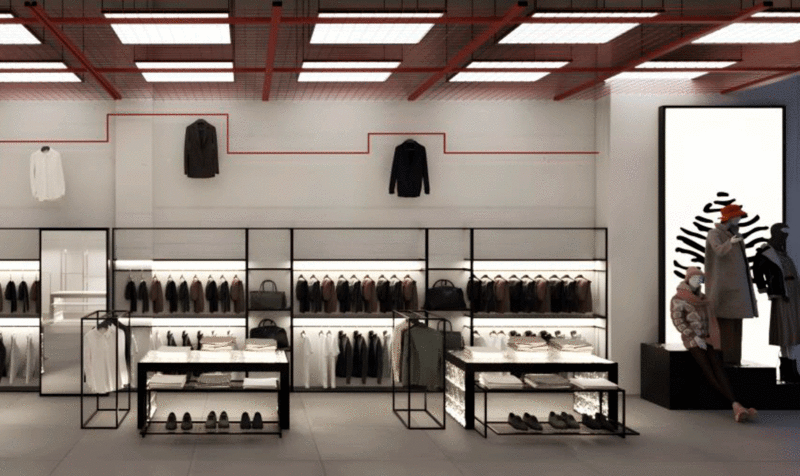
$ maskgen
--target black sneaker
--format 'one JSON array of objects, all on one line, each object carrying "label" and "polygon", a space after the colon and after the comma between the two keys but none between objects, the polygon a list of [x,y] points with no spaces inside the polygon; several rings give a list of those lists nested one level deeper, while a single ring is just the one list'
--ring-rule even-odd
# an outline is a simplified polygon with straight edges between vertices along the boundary
[{"label": "black sneaker", "polygon": [[252,420],[252,429],[255,430],[262,430],[264,426],[262,417],[260,413],[261,412],[256,412]]},{"label": "black sneaker", "polygon": [[189,431],[191,430],[193,426],[192,419],[190,413],[186,412],[185,414],[184,412],[183,418],[181,424],[181,429],[184,431]]},{"label": "black sneaker", "polygon": [[528,427],[525,423],[519,416],[509,412],[508,422],[512,427],[518,430],[523,431],[528,431]]},{"label": "black sneaker", "polygon": [[551,411],[549,415],[548,422],[554,429],[563,430],[567,429],[568,427],[567,423],[558,415],[554,412]]},{"label": "black sneaker", "polygon": [[230,425],[229,419],[227,413],[224,411],[222,411],[219,418],[218,425],[219,429],[229,429]]},{"label": "black sneaker", "polygon": [[176,413],[171,412],[168,416],[168,418],[166,424],[166,430],[171,431],[173,431],[177,429],[177,418],[175,414]]},{"label": "black sneaker", "polygon": [[211,411],[209,414],[207,419],[205,423],[205,428],[208,430],[215,430],[217,426],[217,419],[216,415],[214,411]]},{"label": "black sneaker", "polygon": [[580,425],[572,415],[565,412],[562,412],[560,416],[562,420],[564,420],[568,427],[568,428],[575,429],[579,429]]},{"label": "black sneaker", "polygon": [[243,412],[240,423],[240,428],[243,430],[250,430],[252,427],[251,423],[250,418],[247,412]]},{"label": "black sneaker", "polygon": [[538,421],[536,417],[525,412],[522,419],[525,424],[532,430],[538,431],[542,431],[543,429],[542,425]]}]

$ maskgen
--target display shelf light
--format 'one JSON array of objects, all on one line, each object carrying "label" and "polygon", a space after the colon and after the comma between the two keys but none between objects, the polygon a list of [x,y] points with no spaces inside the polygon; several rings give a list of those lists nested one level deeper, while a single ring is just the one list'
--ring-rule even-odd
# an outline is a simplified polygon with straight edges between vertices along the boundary
[{"label": "display shelf light", "polygon": [[0,73],[0,82],[26,83],[39,82],[81,82],[81,79],[75,74],[71,72],[59,72],[54,70],[68,69],[64,62],[0,62],[0,70],[4,69],[8,70],[19,69],[23,69],[27,70],[34,69],[51,69],[55,72],[4,72]]},{"label": "display shelf light", "polygon": [[[460,72],[448,80],[452,82],[533,82],[543,78],[549,74],[548,72]],[[473,61],[466,66],[467,69],[529,69],[539,68],[543,69],[560,68],[566,65],[569,62],[541,61],[506,61],[502,62],[482,61]]]},{"label": "display shelf light", "polygon": [[40,264],[39,260],[5,260],[0,262],[0,273],[12,271],[14,272],[25,271],[40,271]]},{"label": "display shelf light", "polygon": [[771,12],[762,12],[756,13],[750,18],[800,18],[800,11],[784,12],[775,12],[769,11]]},{"label": "display shelf light", "polygon": [[[141,72],[147,82],[234,82],[234,73],[230,71],[222,72]],[[185,69],[233,69],[233,62],[136,62],[138,69],[174,69],[178,70]]]},{"label": "display shelf light", "polygon": [[551,328],[553,327],[561,329],[566,328],[596,329],[606,330],[606,320],[602,318],[570,318],[568,313],[563,313],[564,317],[542,318],[532,317],[528,319],[524,318],[480,317],[473,318],[473,327],[477,329],[488,328],[494,329],[505,328],[518,329],[531,327],[536,328]]},{"label": "display shelf light", "polygon": [[585,23],[575,22],[553,23],[527,23],[521,24],[499,41],[500,44],[604,44],[639,26],[635,19],[655,17],[658,13],[651,12],[602,12],[592,13],[564,12],[544,13],[533,13],[532,18],[590,18],[594,20],[603,18],[630,19],[630,23],[624,22],[606,23],[595,21]]},{"label": "display shelf light", "polygon": [[15,318],[4,317],[0,318],[0,329],[8,327],[39,327],[40,323],[40,319],[37,315],[36,317],[13,317]]},{"label": "display shelf light", "polygon": [[[0,45],[14,45],[37,44],[41,44],[41,41],[37,38],[22,24],[0,24]],[[0,19],[10,19],[17,18],[12,13],[0,13]]]},{"label": "display shelf light", "polygon": [[294,271],[315,271],[319,272],[326,271],[366,271],[385,272],[398,271],[419,272],[423,271],[424,262],[412,260],[384,261],[377,260],[375,261],[352,261],[344,260],[318,261],[311,260],[307,261],[296,261],[294,264]]},{"label": "display shelf light", "polygon": [[[298,79],[299,82],[385,82],[391,74],[391,72],[368,72],[300,72]],[[393,69],[399,66],[400,62],[374,62],[303,62],[302,68],[317,69]]]},{"label": "display shelf light", "polygon": [[694,44],[787,44],[796,42],[800,40],[800,23],[763,23],[748,22],[744,23],[736,23],[723,28],[693,41]]},{"label": "display shelf light", "polygon": [[[167,318],[146,318],[131,316],[132,324],[147,325],[154,327],[180,327],[184,326],[201,327],[223,327],[227,328],[234,327],[246,327],[245,317],[238,317],[202,318],[183,317]],[[191,337],[194,341],[194,336]]]},{"label": "display shelf light", "polygon": [[305,327],[311,327],[311,328],[323,326],[330,327],[387,327],[392,325],[392,315],[384,318],[360,318],[354,319],[350,318],[312,317],[295,317],[293,320],[293,328],[298,332]]},{"label": "display shelf light", "polygon": [[[423,20],[443,17],[443,13],[328,13],[320,12],[318,18],[338,18],[342,19],[361,18],[375,19],[375,23],[320,23],[315,25],[310,40],[310,44],[418,44],[434,25]],[[420,19],[421,23],[385,23],[380,21],[384,19]]]},{"label": "display shelf light", "polygon": [[245,271],[246,267],[244,261],[178,261],[131,260],[115,260],[115,269],[125,271],[134,270],[157,271]]},{"label": "display shelf light", "polygon": [[473,264],[474,273],[486,272],[519,271],[541,272],[580,271],[590,272],[591,271],[606,271],[606,262],[598,260],[576,260],[572,261],[550,260],[508,261],[500,260],[476,260]]},{"label": "display shelf light", "polygon": [[[165,23],[140,24],[132,23],[111,23],[112,28],[123,44],[231,44],[230,27],[227,23],[216,24],[210,23]],[[188,19],[228,18],[228,13],[105,13],[104,16],[109,19]]]}]

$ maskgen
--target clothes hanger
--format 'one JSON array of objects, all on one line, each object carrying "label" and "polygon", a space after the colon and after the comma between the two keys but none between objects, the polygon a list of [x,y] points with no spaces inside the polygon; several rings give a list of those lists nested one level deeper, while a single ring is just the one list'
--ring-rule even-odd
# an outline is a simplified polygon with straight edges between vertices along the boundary
[{"label": "clothes hanger", "polygon": [[298,277],[298,282],[299,280],[303,280],[305,279],[301,273]]},{"label": "clothes hanger", "polygon": [[223,274],[222,276],[221,274],[220,279],[222,282],[226,282],[225,276]]},{"label": "clothes hanger", "polygon": [[49,151],[50,149],[50,147],[46,145],[44,146],[42,146],[40,150],[45,153]]},{"label": "clothes hanger", "polygon": [[555,274],[554,274],[548,279],[561,279]]},{"label": "clothes hanger", "polygon": [[183,275],[181,273],[179,280],[181,281],[185,281],[185,279]]},{"label": "clothes hanger", "polygon": [[353,274],[350,279],[354,279],[358,280],[357,276],[354,274]]},{"label": "clothes hanger", "polygon": [[399,280],[399,278],[397,278],[396,274],[393,274],[390,279],[395,279]]},{"label": "clothes hanger", "polygon": [[504,279],[502,275],[498,274],[494,279]]},{"label": "clothes hanger", "polygon": [[208,280],[209,281],[213,281],[213,276],[210,274],[209,273]]}]

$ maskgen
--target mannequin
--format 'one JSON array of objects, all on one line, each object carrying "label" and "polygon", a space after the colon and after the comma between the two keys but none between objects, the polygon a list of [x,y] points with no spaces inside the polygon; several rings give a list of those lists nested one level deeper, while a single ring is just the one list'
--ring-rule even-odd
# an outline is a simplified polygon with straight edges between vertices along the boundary
[{"label": "mannequin", "polygon": [[747,409],[736,400],[729,381],[717,353],[714,348],[714,344],[718,337],[718,331],[716,321],[713,316],[712,302],[700,291],[701,285],[706,277],[698,267],[691,267],[687,270],[685,279],[678,285],[677,292],[670,302],[670,310],[673,323],[680,333],[684,345],[698,364],[707,380],[731,404],[736,422],[742,422],[753,419],[757,416],[756,410],[752,408]]},{"label": "mannequin", "polygon": [[755,294],[749,267],[747,263],[743,238],[739,233],[739,221],[747,215],[740,206],[732,204],[723,207],[721,220],[708,232],[705,250],[705,261],[707,280],[707,296],[713,303],[720,330],[720,348],[726,365],[739,365],[741,360],[742,320],[758,316]]},{"label": "mannequin", "polygon": [[795,264],[786,252],[786,243],[789,227],[783,223],[777,223],[771,226],[771,237],[766,244],[759,248],[753,265],[754,279],[760,293],[767,293],[771,301],[769,344],[779,346],[781,350],[780,379],[785,382],[800,382],[797,362],[791,358],[791,349],[800,343],[800,285]]}]

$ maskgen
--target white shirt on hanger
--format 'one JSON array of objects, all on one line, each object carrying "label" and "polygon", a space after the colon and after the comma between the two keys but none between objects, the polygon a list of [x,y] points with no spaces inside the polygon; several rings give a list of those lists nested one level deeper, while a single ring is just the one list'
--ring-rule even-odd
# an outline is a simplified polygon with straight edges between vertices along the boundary
[{"label": "white shirt on hanger", "polygon": [[[95,328],[87,332],[84,338],[84,371],[87,385],[94,393],[106,393],[117,390],[117,375],[119,375],[119,389],[129,384],[129,377],[125,357],[125,337],[122,331],[118,332],[116,326],[110,325],[107,329],[101,330]],[[115,344],[115,335],[117,339]]]},{"label": "white shirt on hanger", "polygon": [[335,373],[337,357],[339,353],[338,341],[338,337],[334,337],[332,333],[329,331],[324,335],[323,354],[324,359],[323,364],[323,388],[336,388],[336,378]]},{"label": "white shirt on hanger", "polygon": [[25,369],[25,383],[29,384],[33,375],[34,366],[33,347],[32,336],[26,336]]},{"label": "white shirt on hanger", "polygon": [[36,200],[41,201],[56,200],[64,196],[65,192],[65,185],[61,157],[60,153],[54,149],[51,148],[46,152],[38,150],[33,153],[30,158],[30,178],[32,195]]},{"label": "white shirt on hanger", "polygon": [[308,334],[304,334],[300,342],[301,345],[299,355],[301,358],[301,364],[300,366],[301,376],[300,380],[302,381],[305,388],[310,388],[310,369],[313,352],[311,341]]},{"label": "white shirt on hanger", "polygon": [[17,348],[15,336],[13,333],[10,337],[9,354],[9,364],[7,372],[9,379],[9,385],[13,385],[15,381],[18,371],[18,362],[19,358],[18,354],[19,352]]}]

